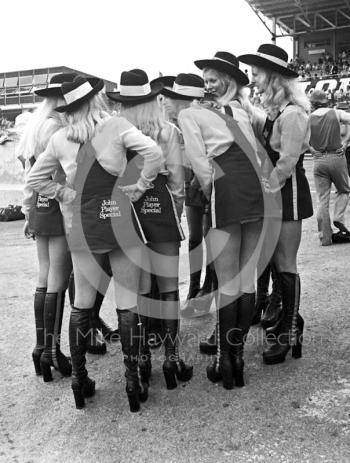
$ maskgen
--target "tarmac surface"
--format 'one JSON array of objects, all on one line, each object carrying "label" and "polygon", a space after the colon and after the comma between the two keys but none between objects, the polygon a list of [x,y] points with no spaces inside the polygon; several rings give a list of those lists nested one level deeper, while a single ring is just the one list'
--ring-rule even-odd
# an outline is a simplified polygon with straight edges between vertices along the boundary
[{"label": "tarmac surface", "polygon": [[[302,285],[301,312],[305,319],[303,358],[294,360],[289,353],[284,364],[265,366],[262,361],[264,339],[261,327],[253,327],[245,351],[245,388],[228,391],[219,384],[211,384],[206,377],[206,368],[211,359],[199,353],[198,341],[211,333],[215,322],[214,308],[208,315],[197,319],[182,320],[182,331],[187,340],[182,350],[186,360],[194,365],[194,378],[187,383],[179,383],[177,390],[167,391],[161,369],[163,353],[154,351],[152,379],[149,398],[138,413],[129,413],[126,393],[120,343],[109,344],[106,356],[88,355],[87,366],[90,376],[96,380],[97,394],[88,400],[85,410],[75,410],[69,379],[54,371],[54,382],[43,383],[42,378],[35,376],[31,356],[35,340],[32,296],[37,272],[35,243],[24,238],[22,232],[23,222],[0,223],[0,301],[1,319],[0,342],[0,463],[79,462],[255,462],[350,462],[350,341],[349,280],[350,244],[319,247],[315,217],[314,217],[304,222],[299,264]],[[185,243],[183,244],[180,271],[180,291],[184,299],[188,286],[188,268]],[[117,326],[112,294],[108,293],[100,314],[112,325]],[[66,302],[62,338],[63,352],[68,353],[67,336],[69,308]],[[311,161],[305,161],[312,189]]]}]

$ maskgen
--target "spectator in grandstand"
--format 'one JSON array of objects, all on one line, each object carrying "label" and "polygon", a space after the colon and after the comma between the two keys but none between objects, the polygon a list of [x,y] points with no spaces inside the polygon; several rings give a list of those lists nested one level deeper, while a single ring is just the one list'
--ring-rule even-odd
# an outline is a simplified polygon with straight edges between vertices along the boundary
[{"label": "spectator in grandstand", "polygon": [[[338,109],[329,108],[326,93],[320,90],[315,90],[310,98],[313,112],[310,116],[311,133],[310,140],[310,146],[314,161],[314,177],[318,200],[317,221],[320,241],[322,246],[327,246],[332,244],[332,242],[339,242],[342,237],[346,241],[350,241],[350,233],[344,224],[346,207],[348,203],[350,190],[346,159],[344,153],[344,148],[342,145],[340,123],[346,124],[350,124],[350,114]],[[336,198],[334,206],[333,223],[339,230],[341,234],[333,234],[329,211],[330,197],[332,182],[337,189]]]},{"label": "spectator in grandstand", "polygon": [[282,295],[282,313],[276,331],[278,335],[276,340],[263,354],[264,363],[270,364],[283,362],[290,348],[294,358],[301,357],[302,343],[301,337],[303,330],[304,322],[299,313],[300,279],[297,270],[297,255],[301,238],[302,220],[313,215],[311,195],[303,164],[303,158],[309,143],[309,129],[308,112],[311,104],[297,82],[298,74],[288,68],[288,54],[281,48],[272,44],[262,44],[256,54],[247,54],[239,57],[240,61],[252,65],[252,79],[259,91],[264,94],[264,104],[268,117],[255,113],[254,129],[256,134],[265,146],[272,165],[268,172],[265,187],[271,194],[280,192],[282,197],[282,220],[281,229],[273,258],[273,262],[276,267]]}]

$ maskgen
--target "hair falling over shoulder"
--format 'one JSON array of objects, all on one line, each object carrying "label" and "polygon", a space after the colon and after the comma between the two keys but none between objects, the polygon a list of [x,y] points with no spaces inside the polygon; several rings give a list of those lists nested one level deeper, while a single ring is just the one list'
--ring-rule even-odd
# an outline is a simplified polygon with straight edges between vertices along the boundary
[{"label": "hair falling over shoulder", "polygon": [[[37,155],[37,149],[43,149],[42,145],[44,140],[51,136],[54,131],[64,126],[65,122],[63,116],[58,113],[54,110],[57,106],[64,103],[63,99],[56,97],[46,97],[41,103],[32,115],[21,136],[17,150],[19,152],[27,159]],[[56,123],[57,127],[51,126],[48,134],[45,133],[48,119],[50,119]]]},{"label": "hair falling over shoulder", "polygon": [[263,102],[263,106],[272,119],[276,116],[280,108],[285,101],[290,102],[298,106],[308,114],[310,111],[310,104],[309,100],[303,91],[301,87],[299,87],[297,79],[285,77],[277,73],[265,70],[266,74],[267,84],[264,94]]},{"label": "hair falling over shoulder", "polygon": [[122,104],[120,110],[120,115],[124,117],[144,134],[148,136],[158,143],[167,141],[169,136],[167,129],[167,123],[157,98],[152,99],[152,100],[137,104]]},{"label": "hair falling over shoulder", "polygon": [[91,139],[95,133],[96,127],[97,125],[102,123],[109,115],[108,110],[101,93],[99,93],[84,104],[75,111],[65,113],[65,117],[67,122],[67,139],[77,143],[84,143]]}]

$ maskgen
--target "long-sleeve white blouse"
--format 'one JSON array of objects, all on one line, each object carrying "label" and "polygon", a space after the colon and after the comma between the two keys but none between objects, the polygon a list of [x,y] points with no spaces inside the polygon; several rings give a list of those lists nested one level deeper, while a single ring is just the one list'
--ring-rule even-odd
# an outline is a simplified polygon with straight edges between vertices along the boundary
[{"label": "long-sleeve white blouse", "polygon": [[[127,165],[126,150],[131,149],[140,154],[144,159],[144,164],[137,182],[138,188],[143,191],[150,187],[152,182],[158,174],[161,167],[162,155],[161,148],[150,138],[144,135],[123,117],[116,116],[105,119],[103,123],[96,125],[96,131],[91,142],[96,152],[96,159],[104,169],[112,175],[122,176]],[[57,199],[60,203],[67,234],[70,230],[72,221],[72,209],[71,204],[75,196],[75,192],[73,188],[77,165],[77,157],[80,145],[67,139],[67,128],[63,128],[52,136],[45,151],[40,155],[31,170],[27,179],[28,185],[37,192],[48,197]],[[64,181],[57,182],[55,179],[51,179],[52,174],[60,169],[64,172]]]}]

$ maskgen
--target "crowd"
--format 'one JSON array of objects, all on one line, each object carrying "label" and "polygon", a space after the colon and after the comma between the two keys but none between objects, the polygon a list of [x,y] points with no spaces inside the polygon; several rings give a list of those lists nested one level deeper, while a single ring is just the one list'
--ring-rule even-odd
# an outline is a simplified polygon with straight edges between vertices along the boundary
[{"label": "crowd", "polygon": [[[32,354],[35,371],[46,382],[52,380],[51,367],[72,378],[72,389],[77,409],[85,407],[85,398],[95,394],[95,381],[89,377],[86,367],[86,352],[103,353],[106,349],[104,340],[120,340],[125,364],[126,392],[131,412],[136,412],[147,399],[151,380],[152,365],[150,348],[160,344],[164,347],[163,375],[167,389],[176,389],[178,381],[189,381],[193,375],[193,367],[185,363],[181,355],[180,317],[198,316],[206,312],[214,294],[217,312],[216,326],[211,337],[200,345],[201,352],[215,353],[214,361],[207,369],[207,377],[227,389],[244,386],[244,343],[251,325],[261,320],[269,341],[262,360],[267,364],[283,363],[290,349],[294,358],[301,358],[304,321],[299,311],[300,287],[297,258],[302,232],[302,221],[313,214],[311,195],[303,164],[304,153],[312,147],[314,155],[322,165],[337,156],[343,165],[345,160],[338,129],[339,121],[350,123],[345,112],[331,114],[320,109],[325,99],[312,101],[315,118],[310,122],[310,101],[298,85],[298,73],[290,68],[286,52],[275,45],[263,43],[256,52],[237,57],[227,52],[217,52],[213,58],[196,60],[195,64],[202,72],[202,76],[182,73],[149,81],[146,71],[137,69],[121,72],[119,92],[106,92],[113,110],[105,104],[102,80],[71,74],[53,76],[47,89],[36,90],[44,99],[24,129],[18,149],[26,161],[26,180],[23,208],[26,217],[25,236],[35,238],[38,253],[39,271],[34,299],[36,345]],[[178,284],[179,248],[184,236],[180,221],[185,206],[189,230],[190,287],[181,315]],[[114,284],[118,330],[111,330],[98,315],[109,282]],[[60,351],[60,337],[65,295],[68,286],[71,299],[69,330],[70,359]],[[239,69],[239,62],[251,66],[252,83],[263,97],[263,110],[250,104],[247,74]],[[329,237],[329,194],[318,214],[321,241]],[[343,222],[349,192],[344,182],[340,210],[334,223],[345,237],[350,235]],[[205,284],[200,288],[204,242],[207,249]],[[268,305],[266,295],[271,274],[274,291]],[[260,276],[256,290],[256,273]],[[325,125],[331,127],[325,136]],[[101,331],[105,339],[97,339]]]},{"label": "crowd", "polygon": [[318,58],[317,62],[311,62],[310,60],[306,62],[297,56],[289,61],[289,68],[298,73],[300,80],[318,80],[327,77],[347,77],[350,73],[350,53],[344,50],[344,51],[338,53],[337,58],[328,53],[324,53]]}]

